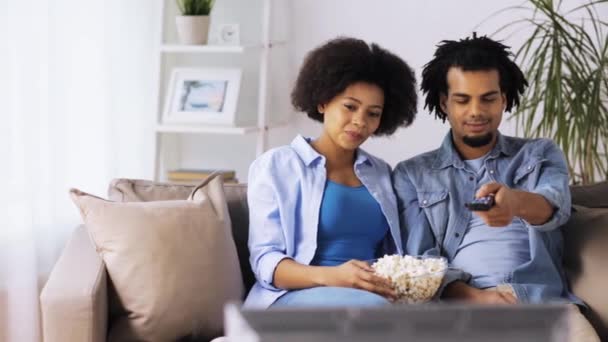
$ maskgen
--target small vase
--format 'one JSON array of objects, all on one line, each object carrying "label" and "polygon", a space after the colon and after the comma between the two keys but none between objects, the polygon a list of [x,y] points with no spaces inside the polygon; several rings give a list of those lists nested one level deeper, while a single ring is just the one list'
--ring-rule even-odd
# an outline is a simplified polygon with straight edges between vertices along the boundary
[{"label": "small vase", "polygon": [[209,27],[209,16],[176,16],[176,26],[180,43],[187,45],[199,45],[207,43]]}]

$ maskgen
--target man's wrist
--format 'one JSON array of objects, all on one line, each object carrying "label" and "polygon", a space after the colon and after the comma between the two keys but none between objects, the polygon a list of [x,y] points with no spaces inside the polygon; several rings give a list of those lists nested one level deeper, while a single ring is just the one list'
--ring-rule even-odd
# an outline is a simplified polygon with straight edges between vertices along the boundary
[{"label": "man's wrist", "polygon": [[514,216],[521,218],[524,218],[526,215],[525,200],[526,202],[526,195],[524,191],[513,189],[510,190],[513,192],[513,202],[512,200],[513,212]]},{"label": "man's wrist", "polygon": [[515,216],[525,220],[531,224],[536,225],[545,223],[550,219],[554,212],[554,208],[546,198],[539,194],[518,190],[512,190],[514,193],[514,199],[513,203],[514,209],[513,211]]}]

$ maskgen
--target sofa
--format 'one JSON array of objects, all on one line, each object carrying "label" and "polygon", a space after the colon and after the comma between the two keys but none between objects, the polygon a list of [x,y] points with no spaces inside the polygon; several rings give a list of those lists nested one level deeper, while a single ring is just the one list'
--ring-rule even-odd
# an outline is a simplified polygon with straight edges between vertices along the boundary
[{"label": "sofa", "polygon": [[[102,259],[98,255],[88,235],[86,227],[82,225],[74,230],[40,295],[44,342],[97,342],[106,341],[116,311],[109,299],[113,290]],[[586,302],[589,308],[585,313],[603,340],[608,340],[608,295],[604,292],[608,287],[608,268],[605,261],[608,256],[608,187],[608,182],[587,186],[572,186],[573,212],[570,220],[563,228],[565,245],[564,254],[564,266],[568,280],[573,292]],[[247,244],[248,230],[248,209],[246,199],[246,184],[225,184],[224,188],[232,225],[233,238],[236,245],[245,294],[253,286],[254,278],[249,265]],[[186,198],[192,187],[185,185],[171,186],[172,192],[163,198]]]}]

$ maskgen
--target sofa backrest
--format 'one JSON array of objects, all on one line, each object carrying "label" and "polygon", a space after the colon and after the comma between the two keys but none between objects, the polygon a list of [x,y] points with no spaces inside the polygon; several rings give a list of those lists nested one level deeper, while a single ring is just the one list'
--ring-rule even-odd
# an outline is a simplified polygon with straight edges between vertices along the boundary
[{"label": "sofa backrest", "polygon": [[230,215],[232,224],[232,228],[233,238],[236,245],[240,266],[242,276],[246,295],[255,282],[255,278],[250,266],[249,259],[248,239],[249,223],[247,196],[247,186],[244,184],[225,184],[224,187]]},{"label": "sofa backrest", "polygon": [[572,205],[578,205],[590,208],[608,208],[608,181],[602,182],[590,185],[576,185],[570,187],[572,198]]},{"label": "sofa backrest", "polygon": [[608,203],[608,181],[592,185],[571,187],[573,210],[569,221],[561,227],[564,239],[564,268],[572,291],[592,309],[584,312],[595,328],[602,340],[608,341],[608,298],[605,294],[605,290],[608,286],[608,271],[604,264],[608,257]]}]

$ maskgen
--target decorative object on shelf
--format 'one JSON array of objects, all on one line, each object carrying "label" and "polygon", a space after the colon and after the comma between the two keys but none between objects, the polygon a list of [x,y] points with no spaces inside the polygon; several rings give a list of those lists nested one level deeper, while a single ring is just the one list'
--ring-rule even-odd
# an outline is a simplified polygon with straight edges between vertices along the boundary
[{"label": "decorative object on shelf", "polygon": [[198,45],[207,43],[209,28],[209,15],[214,3],[214,0],[175,0],[182,15],[176,16],[176,26],[180,42],[187,45]]},{"label": "decorative object on shelf", "polygon": [[177,68],[173,70],[171,80],[168,86],[163,119],[163,123],[197,123],[230,125],[234,124],[240,86],[241,74],[241,69],[221,68],[208,69],[196,68]]},{"label": "decorative object on shelf", "polygon": [[[521,99],[521,104],[512,117],[516,119],[517,128],[523,130],[525,136],[553,138],[566,155],[572,183],[577,184],[589,184],[608,179],[608,80],[608,25],[599,8],[608,4],[608,0],[589,1],[570,10],[562,8],[562,1],[540,0],[528,0],[526,6],[516,6],[508,8],[510,13],[525,11],[525,14],[517,13],[517,20],[505,26],[494,34],[512,34],[526,27],[532,31],[517,52],[515,57],[521,66],[530,85]],[[496,13],[504,13],[504,9]]]},{"label": "decorative object on shelf", "polygon": [[240,45],[240,29],[239,24],[223,24],[218,26],[217,41],[217,45]]}]

